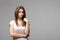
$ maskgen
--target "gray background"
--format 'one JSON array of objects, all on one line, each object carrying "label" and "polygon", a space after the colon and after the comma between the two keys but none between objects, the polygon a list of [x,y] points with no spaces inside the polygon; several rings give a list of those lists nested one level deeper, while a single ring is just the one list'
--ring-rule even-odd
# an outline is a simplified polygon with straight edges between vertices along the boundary
[{"label": "gray background", "polygon": [[14,19],[14,14],[15,8],[19,5],[23,5],[25,8],[28,20],[30,21],[30,31],[31,29],[29,40],[60,40],[60,0],[20,0],[22,1],[16,0],[0,0],[0,40],[12,40],[12,39],[9,35],[9,24],[10,20]]}]

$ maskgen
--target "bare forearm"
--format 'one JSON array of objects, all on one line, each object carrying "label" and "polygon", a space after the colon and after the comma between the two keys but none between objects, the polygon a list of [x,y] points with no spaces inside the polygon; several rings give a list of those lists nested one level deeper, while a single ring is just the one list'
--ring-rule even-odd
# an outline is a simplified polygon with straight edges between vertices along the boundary
[{"label": "bare forearm", "polygon": [[28,36],[30,32],[30,25],[28,20],[26,19],[28,18],[24,18],[24,20],[26,23],[25,35],[26,34]]},{"label": "bare forearm", "polygon": [[26,34],[23,34],[13,33],[12,37],[16,38],[25,37],[26,37]]},{"label": "bare forearm", "polygon": [[29,35],[30,28],[29,27],[30,25],[28,21],[26,24],[25,34],[28,35]]}]

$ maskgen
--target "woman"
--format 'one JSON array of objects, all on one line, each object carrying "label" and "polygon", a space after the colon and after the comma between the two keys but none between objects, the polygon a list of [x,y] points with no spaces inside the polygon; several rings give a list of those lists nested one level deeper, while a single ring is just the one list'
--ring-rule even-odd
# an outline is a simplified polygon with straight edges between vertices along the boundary
[{"label": "woman", "polygon": [[10,21],[9,25],[10,29],[10,36],[13,37],[13,40],[28,40],[29,35],[30,31],[30,26],[29,22],[26,17],[26,13],[24,7],[22,6],[18,6],[15,11],[15,19]]}]

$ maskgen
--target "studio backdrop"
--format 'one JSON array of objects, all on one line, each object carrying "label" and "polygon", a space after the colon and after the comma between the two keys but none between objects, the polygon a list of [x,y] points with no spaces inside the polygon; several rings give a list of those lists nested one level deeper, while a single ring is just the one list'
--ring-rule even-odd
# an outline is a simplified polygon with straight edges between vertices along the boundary
[{"label": "studio backdrop", "polygon": [[26,11],[26,15],[30,23],[30,33],[29,40],[60,40],[60,0],[0,0],[0,40],[12,40],[12,39],[9,35],[9,22],[14,19],[14,14],[16,7],[20,5],[24,6]]}]

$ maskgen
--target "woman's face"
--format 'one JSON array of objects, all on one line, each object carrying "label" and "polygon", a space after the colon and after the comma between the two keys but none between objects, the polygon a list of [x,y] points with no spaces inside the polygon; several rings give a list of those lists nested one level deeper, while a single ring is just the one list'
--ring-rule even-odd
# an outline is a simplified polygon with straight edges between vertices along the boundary
[{"label": "woman's face", "polygon": [[18,17],[21,18],[23,17],[24,13],[23,14],[23,9],[19,9]]}]

